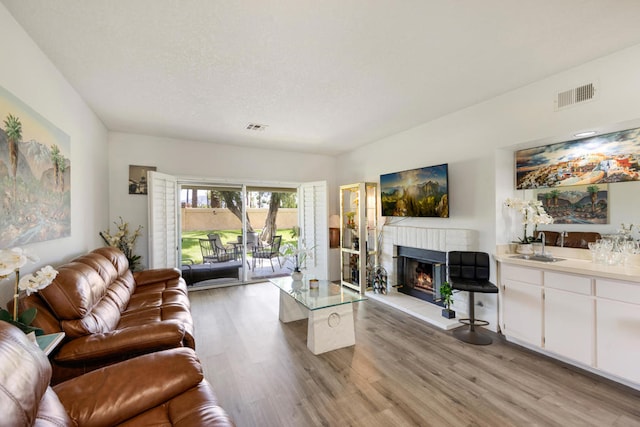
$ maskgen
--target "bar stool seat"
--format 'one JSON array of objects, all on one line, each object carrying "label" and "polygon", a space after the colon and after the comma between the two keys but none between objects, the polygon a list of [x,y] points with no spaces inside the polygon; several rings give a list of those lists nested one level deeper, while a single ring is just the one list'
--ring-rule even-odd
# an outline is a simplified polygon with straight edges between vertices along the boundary
[{"label": "bar stool seat", "polygon": [[498,287],[489,281],[490,270],[489,255],[483,252],[453,251],[448,253],[448,263],[449,279],[452,289],[469,292],[469,318],[459,320],[460,322],[469,326],[469,328],[459,328],[453,332],[454,336],[460,340],[471,344],[480,345],[486,345],[491,344],[492,340],[488,335],[483,334],[475,329],[476,326],[487,326],[489,322],[475,318],[475,293],[498,293]]}]

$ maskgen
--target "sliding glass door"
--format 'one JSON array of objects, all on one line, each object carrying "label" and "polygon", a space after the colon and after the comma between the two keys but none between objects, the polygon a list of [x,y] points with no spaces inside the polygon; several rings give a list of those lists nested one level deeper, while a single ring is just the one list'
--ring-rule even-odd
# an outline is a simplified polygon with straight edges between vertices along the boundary
[{"label": "sliding glass door", "polygon": [[[327,197],[326,182],[311,183],[298,186],[278,186],[219,183],[202,181],[182,180],[160,174],[162,178],[149,193],[150,257],[156,267],[168,266],[181,268],[185,279],[192,286],[215,286],[263,280],[272,277],[290,275],[292,266],[286,255],[302,243],[312,252],[305,268],[309,275],[319,279],[328,279]],[[174,258],[168,257],[166,253],[173,253]],[[158,188],[165,190],[161,195]]]}]

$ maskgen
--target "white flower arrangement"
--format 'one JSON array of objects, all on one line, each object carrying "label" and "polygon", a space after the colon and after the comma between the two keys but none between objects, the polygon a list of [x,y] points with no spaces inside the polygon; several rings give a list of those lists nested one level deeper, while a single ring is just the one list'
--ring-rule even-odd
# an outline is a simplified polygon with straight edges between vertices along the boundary
[{"label": "white flower arrangement", "polygon": [[18,301],[20,291],[24,291],[28,295],[43,289],[53,282],[58,273],[54,268],[48,265],[42,268],[33,274],[28,274],[20,279],[20,270],[28,261],[37,262],[38,258],[22,248],[17,248],[5,249],[0,250],[0,280],[4,279],[15,273],[16,277],[14,289],[13,314],[4,309],[0,309],[0,319],[13,324],[19,327],[26,333],[34,331],[37,334],[42,332],[39,328],[35,328],[29,325],[35,318],[37,311],[35,307],[30,308],[22,313],[18,314]]},{"label": "white flower arrangement", "polygon": [[285,262],[288,262],[293,265],[290,269],[295,272],[299,272],[305,268],[307,259],[313,259],[313,247],[307,249],[304,241],[302,241],[299,248],[296,244],[289,243],[284,246],[281,252],[285,257]]},{"label": "white flower arrangement", "polygon": [[130,235],[129,224],[119,217],[119,222],[114,222],[117,228],[117,232],[112,235],[109,230],[100,232],[99,234],[108,246],[116,247],[122,251],[128,260],[131,271],[135,271],[140,262],[141,256],[133,253],[137,238],[141,235],[142,226],[141,225]]},{"label": "white flower arrangement", "polygon": [[[524,200],[516,198],[507,198],[504,204],[507,207],[515,210],[522,214],[523,218],[523,237],[519,239],[521,243],[530,243],[536,240],[537,227],[541,224],[551,224],[554,220],[545,210],[541,201],[535,200]],[[528,224],[534,225],[534,231],[532,236],[528,236],[527,231]]]},{"label": "white flower arrangement", "polygon": [[53,282],[58,273],[59,272],[48,265],[33,274],[27,274],[21,278],[18,285],[19,289],[25,291],[27,295],[43,289]]}]

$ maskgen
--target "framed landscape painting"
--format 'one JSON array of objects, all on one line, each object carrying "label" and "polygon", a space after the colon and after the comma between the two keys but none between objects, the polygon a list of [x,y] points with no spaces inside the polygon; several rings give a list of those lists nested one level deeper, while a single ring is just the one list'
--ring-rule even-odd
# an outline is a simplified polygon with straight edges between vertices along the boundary
[{"label": "framed landscape painting", "polygon": [[4,88],[0,87],[0,192],[2,199],[0,206],[0,247],[9,247],[66,237],[71,234],[71,216],[70,201],[71,179],[70,142],[69,136]]},{"label": "framed landscape painting", "polygon": [[415,217],[436,217],[449,218],[448,169],[448,164],[426,167],[382,175],[380,179],[382,216]]},{"label": "framed landscape painting", "polygon": [[593,184],[588,186],[575,186],[541,190],[536,190],[536,198],[543,203],[545,210],[554,220],[555,224],[609,224],[608,207],[608,184],[600,185]]},{"label": "framed landscape painting", "polygon": [[559,143],[545,146],[516,151],[516,189],[531,189],[549,187],[558,187],[578,185],[604,184],[640,180],[640,128],[635,128],[572,141]]}]

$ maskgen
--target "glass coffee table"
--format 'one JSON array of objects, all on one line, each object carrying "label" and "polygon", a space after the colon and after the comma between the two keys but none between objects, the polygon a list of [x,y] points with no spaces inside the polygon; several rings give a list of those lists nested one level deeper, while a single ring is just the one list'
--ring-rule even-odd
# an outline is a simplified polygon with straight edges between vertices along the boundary
[{"label": "glass coffee table", "polygon": [[308,280],[300,281],[293,281],[291,277],[282,277],[268,280],[280,289],[279,312],[279,319],[284,323],[308,318],[307,339],[307,346],[311,352],[317,355],[336,349],[355,345],[355,331],[353,309],[352,303],[367,300],[364,296],[356,292],[329,281],[320,280],[317,287],[310,288]]}]

